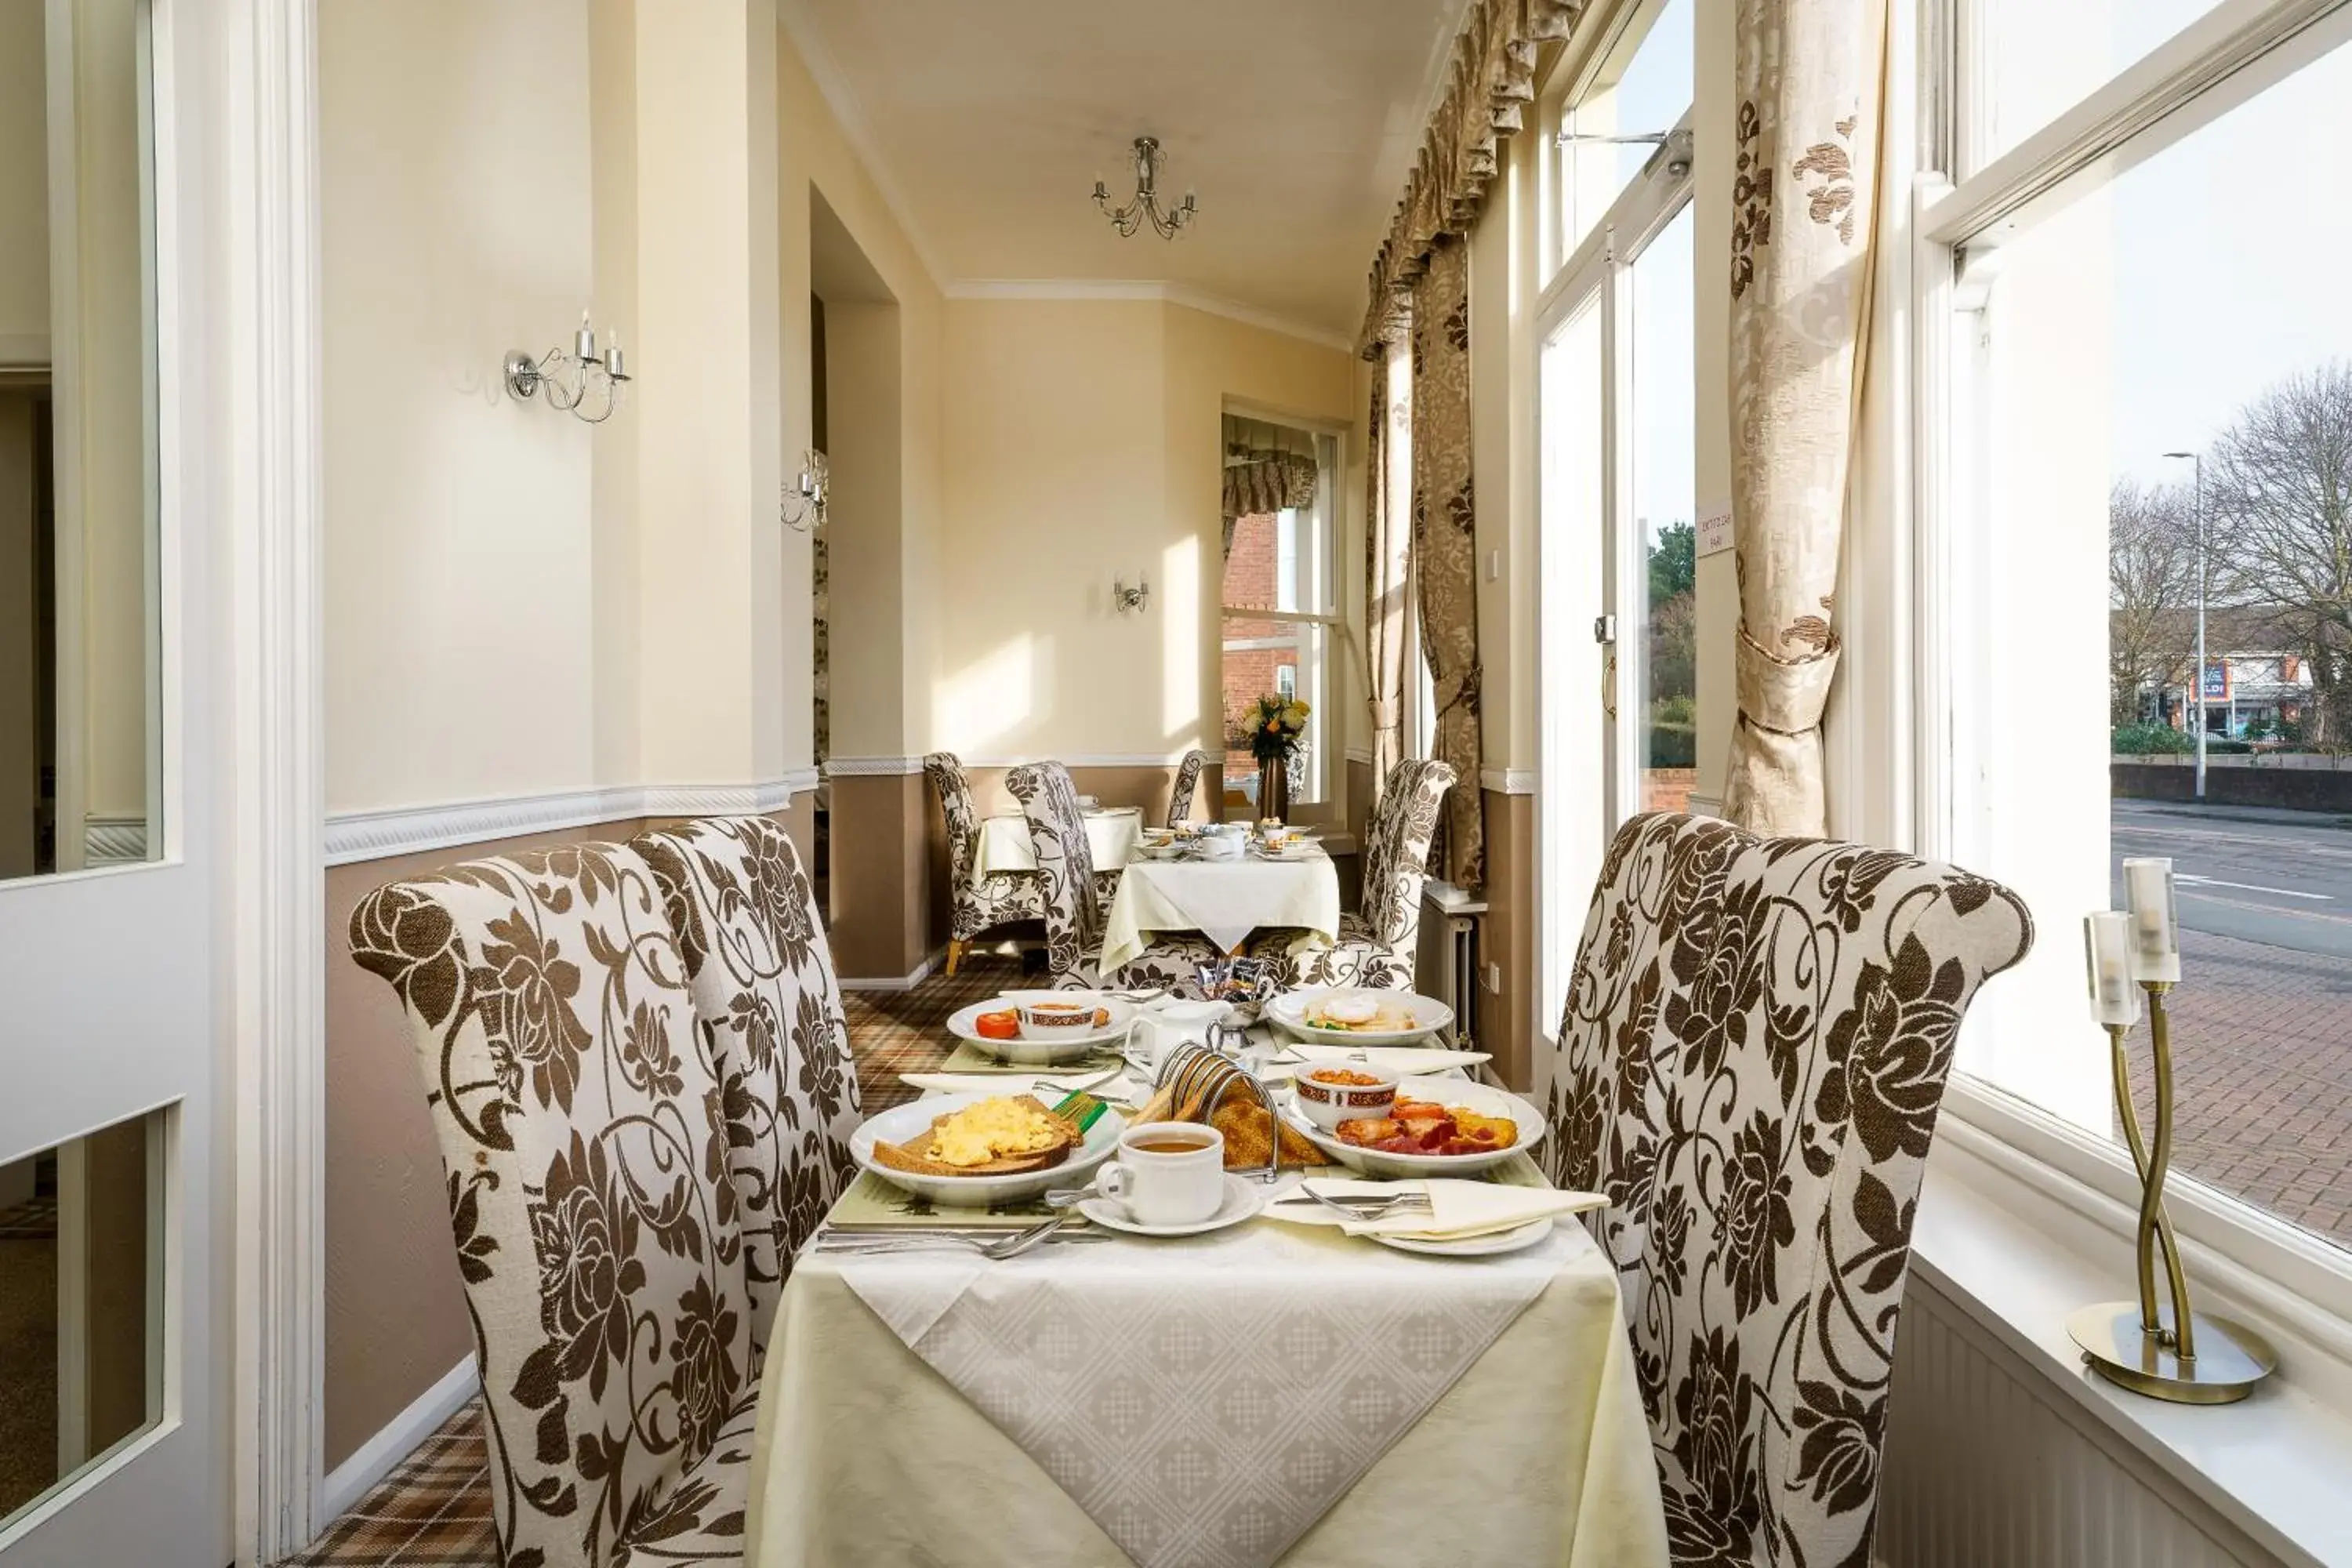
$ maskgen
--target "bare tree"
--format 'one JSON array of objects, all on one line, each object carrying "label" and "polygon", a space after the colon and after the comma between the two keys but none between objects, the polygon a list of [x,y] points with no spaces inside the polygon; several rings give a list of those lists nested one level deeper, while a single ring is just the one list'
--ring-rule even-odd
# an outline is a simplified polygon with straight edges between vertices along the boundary
[{"label": "bare tree", "polygon": [[2277,383],[2241,411],[2237,423],[2214,444],[2206,462],[2206,506],[2216,562],[2241,597],[2278,606],[2278,625],[2312,665],[2318,714],[2306,737],[2315,743],[2337,746],[2352,734],[2352,363],[2332,363]]},{"label": "bare tree", "polygon": [[2121,726],[2145,718],[2142,692],[2152,689],[2159,694],[2185,673],[2194,656],[2180,645],[2181,611],[2196,603],[2197,545],[2191,496],[2185,488],[2146,486],[2124,478],[2111,488],[2109,526],[2111,721]]}]

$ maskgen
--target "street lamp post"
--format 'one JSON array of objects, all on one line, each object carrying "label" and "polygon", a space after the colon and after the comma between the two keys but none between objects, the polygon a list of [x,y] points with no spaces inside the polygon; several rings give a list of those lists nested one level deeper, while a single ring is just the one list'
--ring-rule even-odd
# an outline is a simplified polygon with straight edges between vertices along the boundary
[{"label": "street lamp post", "polygon": [[2207,713],[2204,686],[2207,659],[2208,542],[2202,502],[2201,454],[2183,451],[2163,453],[2166,458],[2191,460],[2193,467],[2193,507],[2198,542],[2198,594],[2195,668],[2191,687],[2196,707],[2196,756],[2194,791],[2197,801],[2203,802],[2207,793]]}]

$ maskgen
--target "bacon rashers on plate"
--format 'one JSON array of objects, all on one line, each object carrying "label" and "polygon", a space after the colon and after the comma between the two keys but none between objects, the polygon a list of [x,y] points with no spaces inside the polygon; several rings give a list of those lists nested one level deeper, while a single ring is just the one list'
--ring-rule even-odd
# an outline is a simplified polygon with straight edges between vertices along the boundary
[{"label": "bacon rashers on plate", "polygon": [[1464,1107],[1451,1107],[1399,1098],[1388,1117],[1341,1121],[1335,1131],[1339,1141],[1351,1146],[1390,1153],[1444,1156],[1486,1152],[1513,1146],[1517,1139],[1517,1123],[1508,1118],[1483,1117]]}]

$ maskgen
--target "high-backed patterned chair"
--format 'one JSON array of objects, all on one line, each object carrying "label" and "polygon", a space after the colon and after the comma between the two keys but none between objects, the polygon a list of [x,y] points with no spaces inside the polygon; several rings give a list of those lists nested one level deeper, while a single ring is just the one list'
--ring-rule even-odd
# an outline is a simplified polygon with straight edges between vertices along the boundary
[{"label": "high-backed patterned chair", "polygon": [[1682,1565],[1869,1563],[1895,1335],[1917,1190],[1961,1021],[1979,984],[2021,959],[2032,942],[2031,918],[2018,897],[1992,881],[1898,854],[1825,840],[1760,838],[1719,821],[1661,815],[1632,818],[1612,839],[1581,937],[1557,1050],[1537,1065],[1554,1180],[1611,1198],[1589,1223],[1617,1265],[1661,1476],[1673,1560]]},{"label": "high-backed patterned chair", "polygon": [[443,1157],[452,1227],[476,1335],[500,1560],[541,1568],[638,1568],[669,1562],[740,1562],[756,1391],[741,1239],[728,1165],[721,1069],[696,1023],[683,964],[654,875],[635,850],[612,844],[582,844],[463,865],[376,889],[356,908],[349,929],[354,961],[392,984],[408,1014]]},{"label": "high-backed patterned chair", "polygon": [[1260,933],[1252,942],[1252,954],[1274,962],[1281,984],[1291,986],[1359,986],[1409,991],[1414,988],[1422,888],[1444,797],[1456,779],[1452,766],[1433,759],[1408,759],[1396,763],[1371,816],[1364,846],[1360,910],[1343,914],[1336,941],[1328,945],[1297,946],[1298,931],[1277,930]]},{"label": "high-backed patterned chair", "polygon": [[971,942],[985,932],[1008,924],[1045,919],[1041,879],[1033,872],[994,872],[982,877],[976,872],[982,828],[974,800],[959,759],[953,753],[929,752],[924,759],[925,773],[940,799],[949,838],[951,924],[946,966],[949,975],[956,973]]},{"label": "high-backed patterned chair", "polygon": [[1048,762],[1016,767],[1007,776],[1008,788],[1023,807],[1037,859],[1045,910],[1048,966],[1055,988],[1090,988],[1101,984],[1124,988],[1166,987],[1186,994],[1198,994],[1196,966],[1224,956],[1207,938],[1192,933],[1168,933],[1153,937],[1145,952],[1112,975],[1098,972],[1107,910],[1082,814],[1066,766]]},{"label": "high-backed patterned chair", "polygon": [[1191,819],[1199,783],[1209,756],[1206,752],[1196,749],[1188,752],[1179,765],[1173,783],[1165,825],[1171,829],[1183,825]]},{"label": "high-backed patterned chair", "polygon": [[729,1129],[728,1165],[741,1233],[754,1364],[764,1359],[770,1331],[792,1259],[856,1172],[847,1142],[862,1117],[856,1074],[835,969],[813,890],[791,838],[776,822],[756,817],[698,820],[642,834],[631,843],[649,864],[675,932],[704,1053],[719,1068],[722,1111]]}]

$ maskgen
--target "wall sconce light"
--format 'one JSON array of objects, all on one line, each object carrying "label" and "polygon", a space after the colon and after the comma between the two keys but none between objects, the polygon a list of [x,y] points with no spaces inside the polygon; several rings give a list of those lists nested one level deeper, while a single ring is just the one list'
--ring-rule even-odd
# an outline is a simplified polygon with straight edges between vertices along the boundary
[{"label": "wall sconce light", "polygon": [[1137,584],[1129,586],[1120,578],[1115,577],[1113,588],[1113,603],[1118,613],[1140,612],[1145,609],[1150,591],[1148,579],[1140,580]]},{"label": "wall sconce light", "polygon": [[830,467],[824,454],[809,448],[803,453],[803,464],[795,488],[785,488],[780,504],[780,520],[785,527],[805,533],[825,523]]},{"label": "wall sconce light", "polygon": [[[504,379],[509,392],[520,399],[530,399],[544,385],[550,404],[586,423],[602,423],[618,409],[622,386],[633,378],[625,373],[625,360],[616,331],[610,329],[611,345],[599,356],[588,313],[584,309],[572,352],[553,347],[536,360],[522,351],[510,352],[503,363]],[[588,412],[591,393],[601,384],[604,391],[601,412]]]}]

